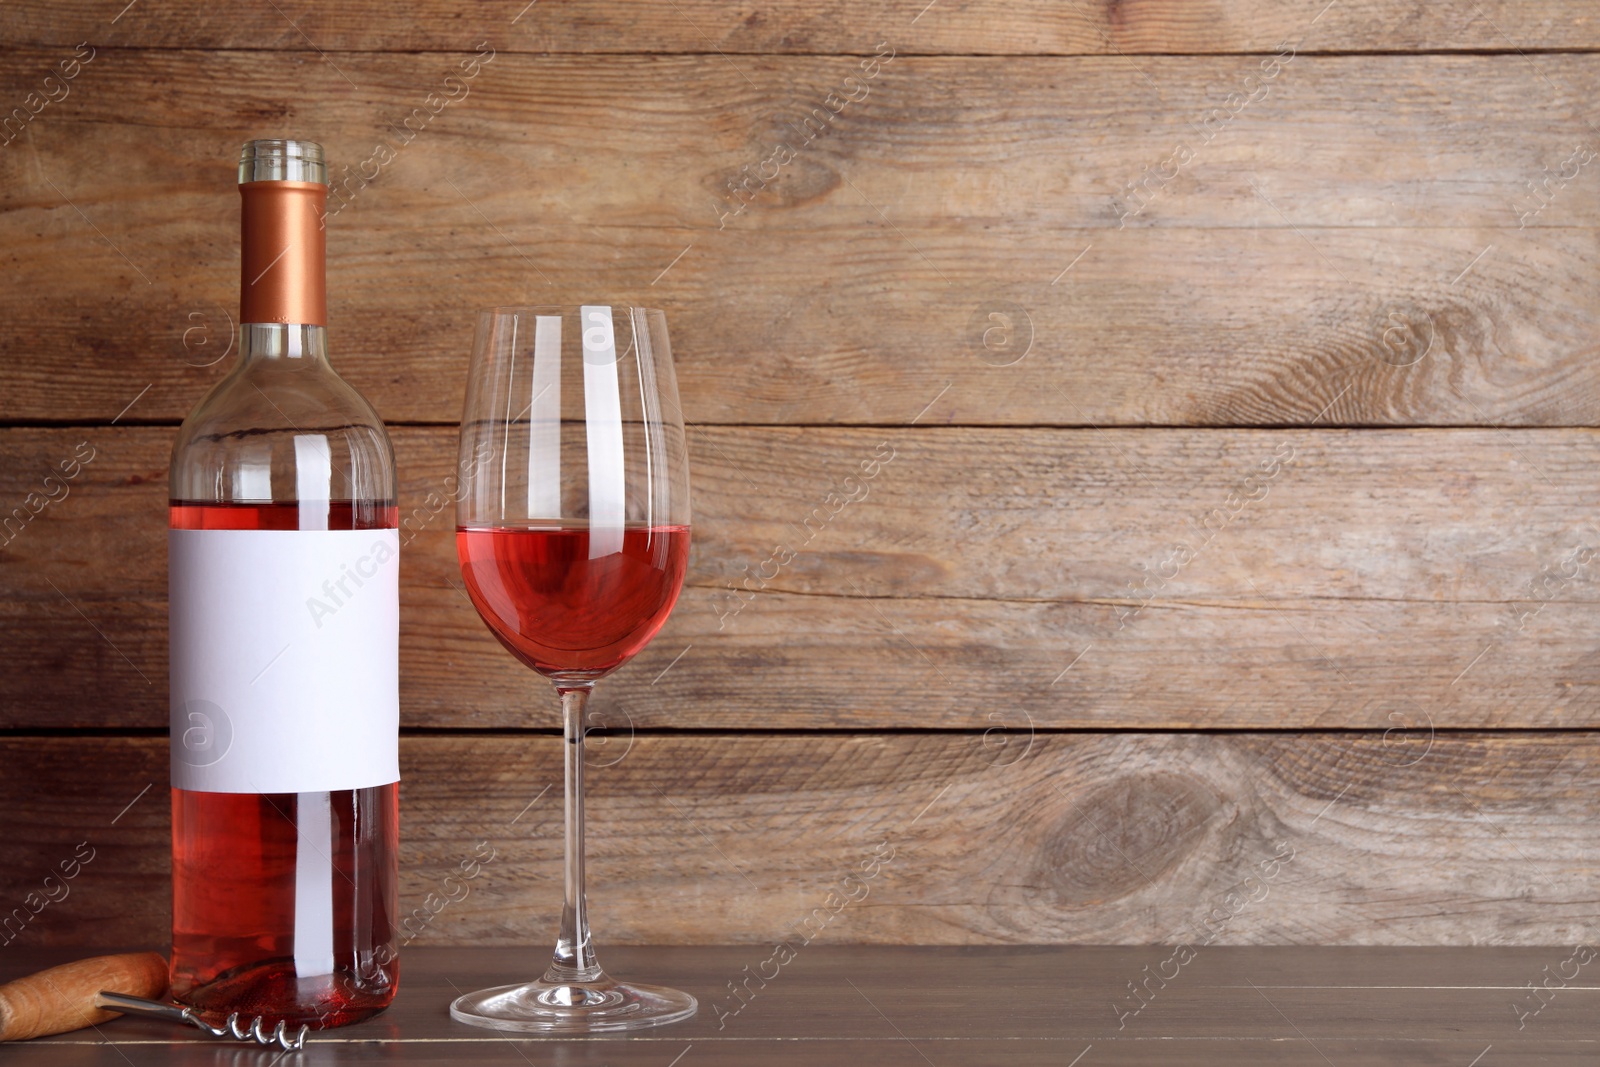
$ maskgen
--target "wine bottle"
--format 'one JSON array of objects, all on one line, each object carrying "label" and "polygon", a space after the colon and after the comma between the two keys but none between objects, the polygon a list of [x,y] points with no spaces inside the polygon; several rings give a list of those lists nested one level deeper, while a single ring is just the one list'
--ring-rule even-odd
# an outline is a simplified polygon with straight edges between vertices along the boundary
[{"label": "wine bottle", "polygon": [[396,994],[398,799],[398,512],[393,454],[385,429],[371,405],[333,370],[327,358],[324,265],[326,170],[321,146],[304,140],[257,140],[245,144],[238,163],[243,225],[238,363],[186,418],[174,444],[170,472],[169,591],[173,866],[172,996],[198,1010],[322,1027],[349,1024],[383,1010]]}]

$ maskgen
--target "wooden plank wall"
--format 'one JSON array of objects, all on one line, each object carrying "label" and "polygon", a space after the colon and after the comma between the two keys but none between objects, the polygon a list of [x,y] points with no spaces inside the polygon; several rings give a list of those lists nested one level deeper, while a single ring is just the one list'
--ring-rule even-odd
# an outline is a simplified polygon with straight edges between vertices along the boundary
[{"label": "wooden plank wall", "polygon": [[[590,892],[602,941],[764,941],[788,936],[881,841],[895,857],[820,936],[854,942],[1553,943],[1591,938],[1600,825],[1600,518],[1595,517],[1600,184],[1600,22],[1577,0],[1435,4],[1420,0],[722,3],[213,4],[73,0],[0,9],[0,318],[0,514],[26,511],[0,543],[0,912],[83,847],[94,859],[13,944],[161,944],[166,921],[164,468],[176,423],[229,367],[237,269],[232,157],[243,139],[292,133],[326,143],[346,202],[330,223],[330,327],[338,365],[392,424],[403,475],[404,897],[415,908],[481,840],[497,850],[469,897],[425,919],[425,944],[546,941],[559,896],[558,748],[549,694],[494,644],[459,591],[445,495],[474,307],[496,303],[640,300],[668,309],[690,431],[697,520],[689,588],[655,645],[599,690],[609,733],[594,754]],[[51,469],[76,456],[77,475],[46,485]]]}]

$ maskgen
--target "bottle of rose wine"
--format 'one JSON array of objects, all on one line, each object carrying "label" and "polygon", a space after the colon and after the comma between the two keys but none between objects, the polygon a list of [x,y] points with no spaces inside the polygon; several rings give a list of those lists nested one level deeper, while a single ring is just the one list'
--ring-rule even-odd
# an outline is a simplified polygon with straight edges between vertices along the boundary
[{"label": "bottle of rose wine", "polygon": [[392,447],[375,409],[330,367],[325,340],[324,221],[326,170],[321,146],[304,140],[257,140],[245,144],[238,163],[243,225],[238,363],[186,418],[175,442],[170,469],[169,589],[173,843],[172,996],[197,1009],[321,1028],[351,1023],[382,1011],[396,994],[398,798],[398,512]]}]

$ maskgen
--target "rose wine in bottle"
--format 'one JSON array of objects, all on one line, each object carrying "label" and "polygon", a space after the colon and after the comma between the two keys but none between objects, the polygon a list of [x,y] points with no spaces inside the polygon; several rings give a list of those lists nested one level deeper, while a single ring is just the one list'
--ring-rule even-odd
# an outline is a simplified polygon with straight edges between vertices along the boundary
[{"label": "rose wine in bottle", "polygon": [[381,1012],[395,995],[398,819],[398,512],[392,448],[376,411],[329,366],[325,341],[324,230],[326,171],[321,146],[302,140],[257,140],[244,145],[239,165],[243,239],[238,363],[184,421],[174,446],[170,474],[169,590],[173,841],[172,996],[204,1013],[329,1028]]}]

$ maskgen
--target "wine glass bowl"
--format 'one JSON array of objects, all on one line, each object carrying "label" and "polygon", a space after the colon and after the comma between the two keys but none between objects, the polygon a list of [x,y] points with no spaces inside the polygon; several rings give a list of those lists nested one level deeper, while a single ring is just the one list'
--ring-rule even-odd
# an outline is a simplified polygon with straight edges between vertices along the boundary
[{"label": "wine glass bowl", "polygon": [[490,309],[479,314],[461,431],[456,545],[468,596],[497,639],[520,661],[551,680],[561,700],[565,781],[564,907],[553,960],[541,979],[464,994],[450,1006],[453,1018],[473,1025],[512,1031],[586,1033],[634,1029],[686,1019],[697,1010],[694,997],[674,989],[621,982],[608,977],[593,956],[584,891],[583,790],[584,706],[595,682],[625,664],[655,636],[672,610],[684,580],[690,537],[687,455],[665,318],[659,310],[587,305]]},{"label": "wine glass bowl", "polygon": [[665,622],[680,590],[688,557],[689,526],[625,527],[619,550],[591,558],[592,538],[584,527],[533,525],[518,528],[466,528],[457,532],[457,547],[467,592],[478,611],[502,644],[526,665],[548,676],[599,678],[620,666],[646,645]]}]

